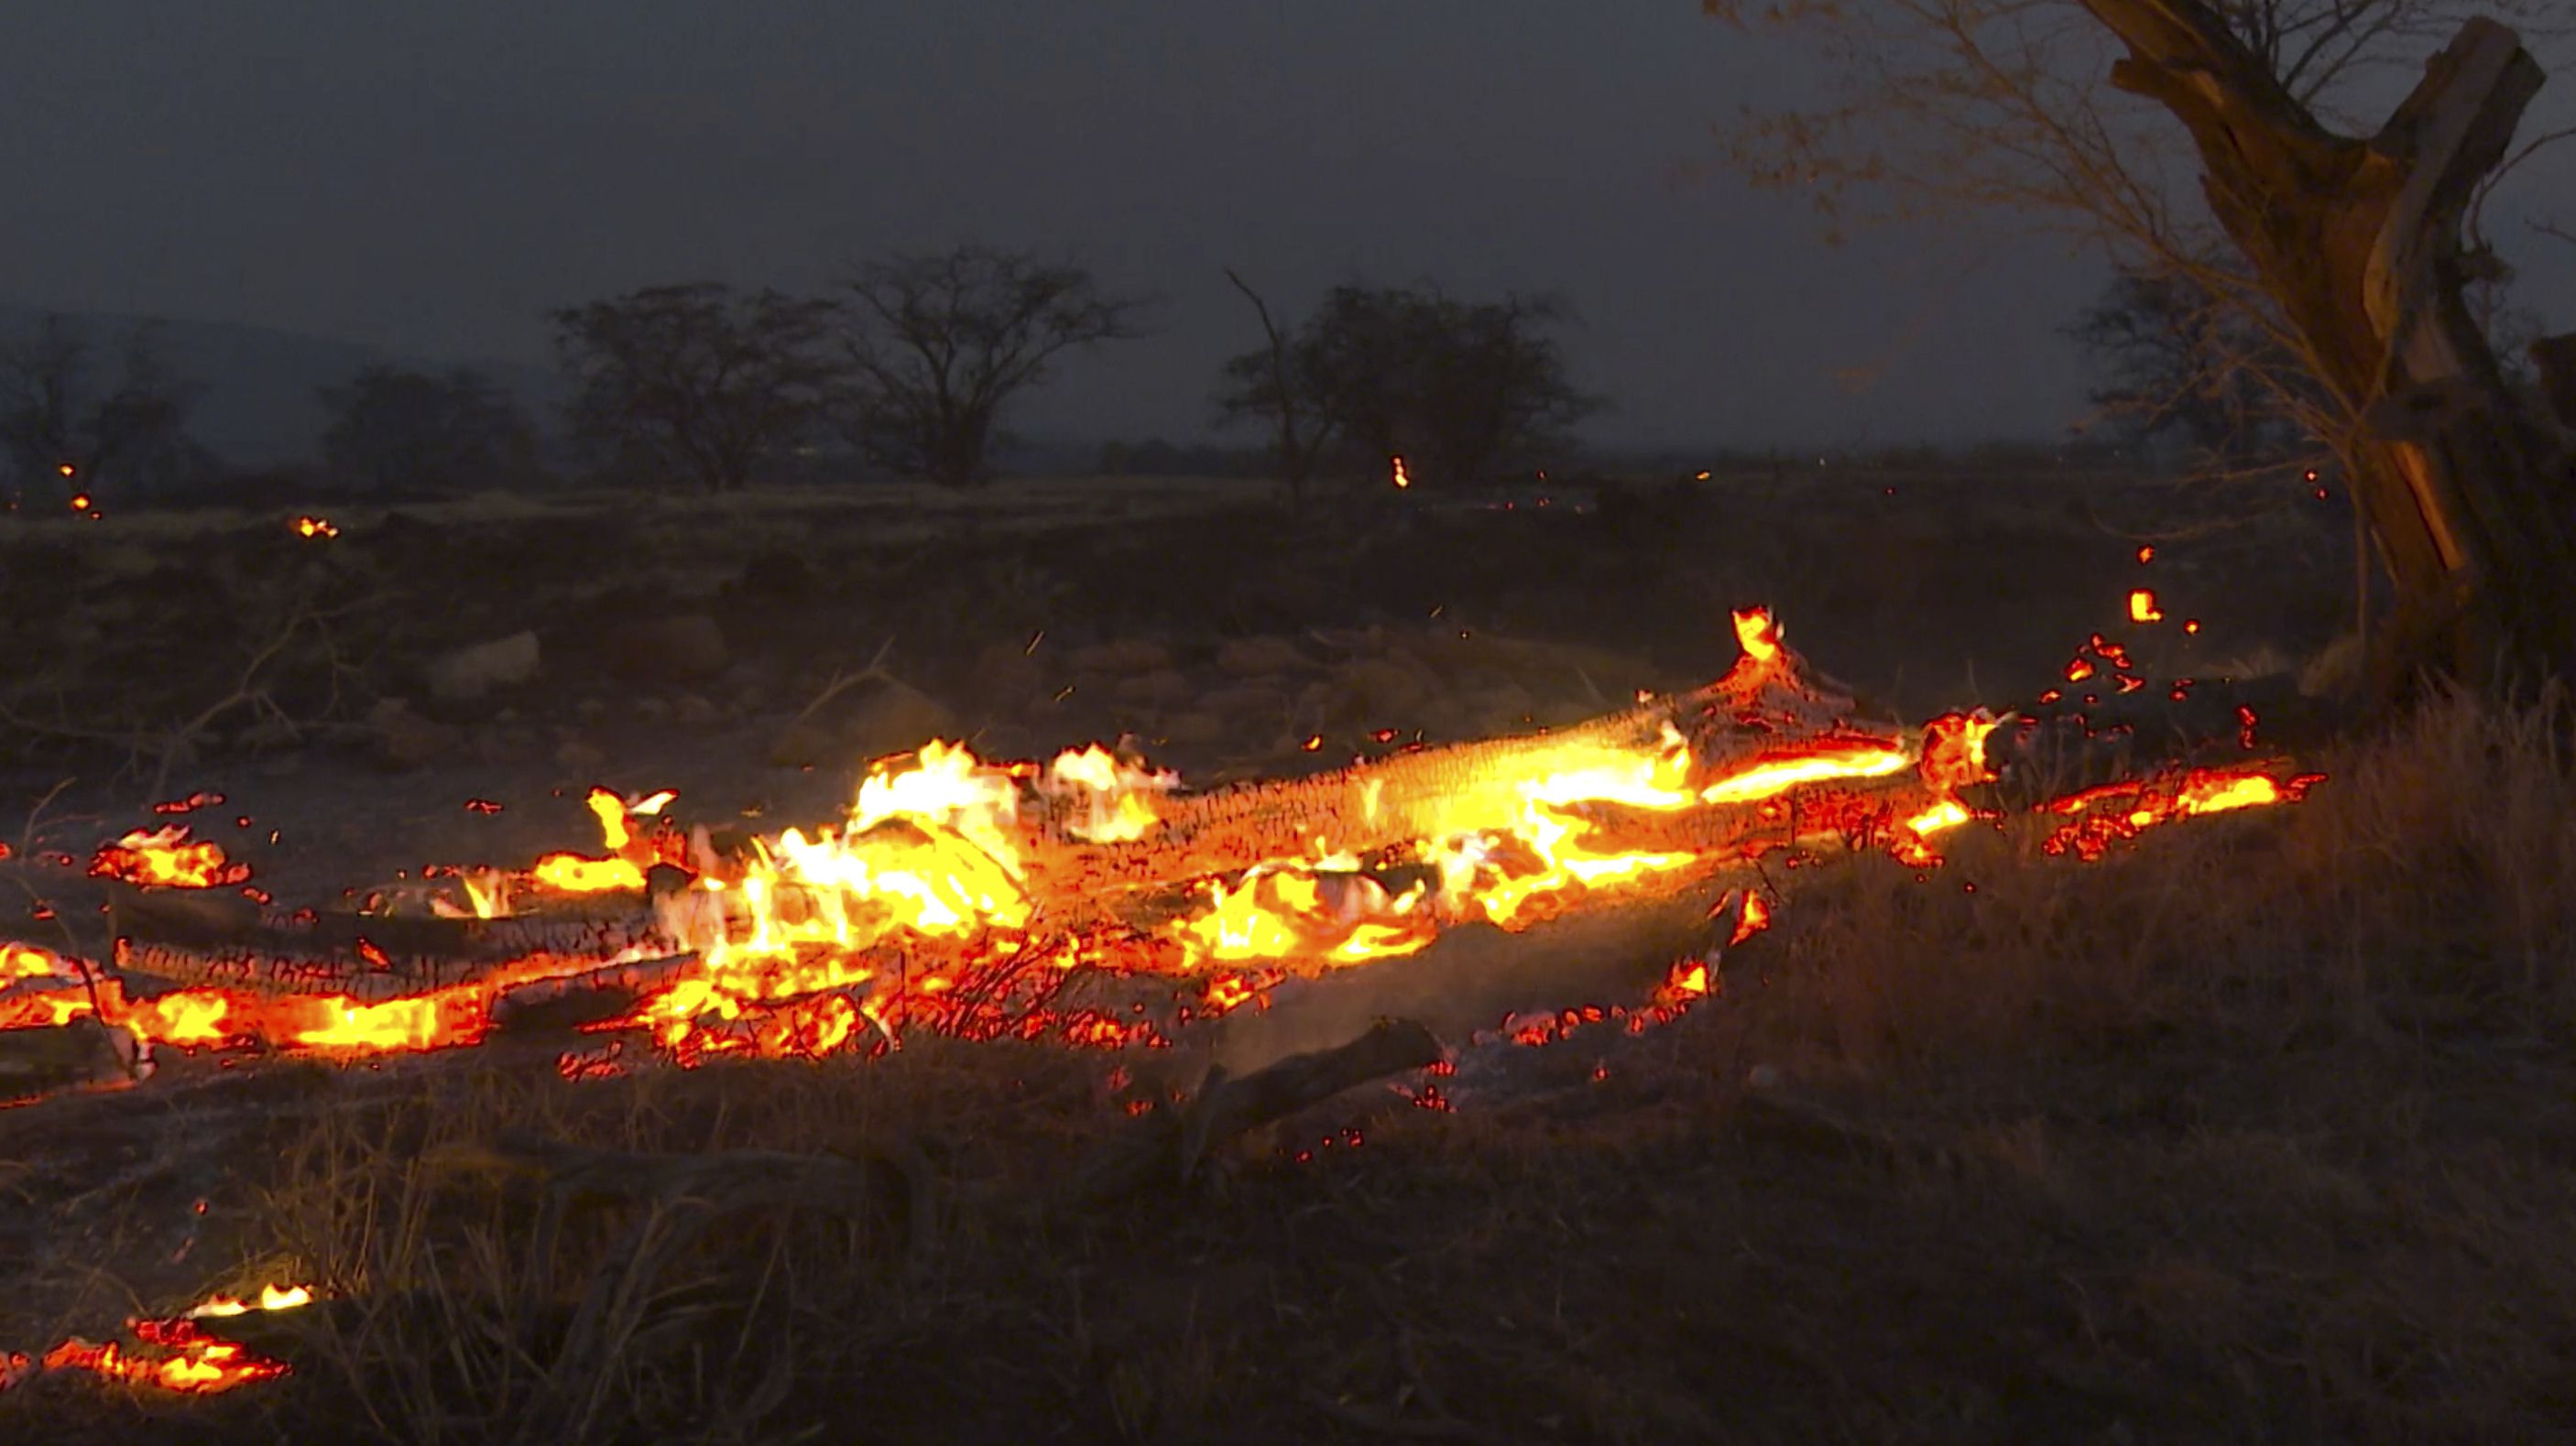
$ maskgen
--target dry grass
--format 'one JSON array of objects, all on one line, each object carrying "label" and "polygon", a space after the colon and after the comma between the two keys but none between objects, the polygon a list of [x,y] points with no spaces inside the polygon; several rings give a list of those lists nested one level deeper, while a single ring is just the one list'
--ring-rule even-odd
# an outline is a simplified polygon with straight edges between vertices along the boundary
[{"label": "dry grass", "polygon": [[[196,1436],[429,1442],[721,1440],[2548,1440],[2576,1419],[2576,1052],[2576,783],[2563,704],[2513,712],[2454,697],[2342,759],[2308,805],[2169,828],[2099,865],[2075,865],[2000,834],[1971,841],[1931,875],[1862,864],[1802,877],[1777,931],[1728,967],[1722,997],[1666,1029],[1483,1052],[1459,1076],[1456,1115],[1363,1097],[1248,1150],[1206,1193],[1079,1207],[1058,1188],[1074,1164],[1128,1123],[1106,1104],[1102,1059],[927,1044],[871,1066],[712,1069],[569,1086],[530,1060],[479,1059],[385,1083],[277,1130],[241,1273],[309,1272],[344,1298],[291,1322],[295,1377],[185,1419]],[[841,1210],[717,1212],[715,1200],[565,1206],[556,1232],[528,1182],[474,1167],[469,1147],[508,1127],[620,1150],[771,1149],[914,1161]],[[115,1438],[141,1417],[59,1391],[0,1402],[0,1428],[77,1424]],[[1339,1125],[1363,1127],[1366,1145],[1292,1153]]]}]

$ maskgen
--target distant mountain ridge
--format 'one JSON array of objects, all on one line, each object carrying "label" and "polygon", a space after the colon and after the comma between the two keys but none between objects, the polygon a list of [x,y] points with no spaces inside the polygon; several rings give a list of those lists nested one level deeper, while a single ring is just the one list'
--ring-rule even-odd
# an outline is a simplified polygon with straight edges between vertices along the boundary
[{"label": "distant mountain ridge", "polygon": [[[392,365],[433,372],[464,366],[481,371],[518,397],[545,432],[551,433],[561,383],[550,369],[518,363],[405,356],[362,343],[256,325],[65,311],[61,313],[85,327],[106,354],[104,364],[117,365],[113,350],[138,323],[154,327],[164,360],[173,373],[205,387],[191,418],[191,434],[229,464],[244,468],[270,466],[312,458],[327,419],[315,393],[320,387],[342,383],[368,365]],[[50,309],[0,302],[0,339],[14,341],[40,322]]]}]

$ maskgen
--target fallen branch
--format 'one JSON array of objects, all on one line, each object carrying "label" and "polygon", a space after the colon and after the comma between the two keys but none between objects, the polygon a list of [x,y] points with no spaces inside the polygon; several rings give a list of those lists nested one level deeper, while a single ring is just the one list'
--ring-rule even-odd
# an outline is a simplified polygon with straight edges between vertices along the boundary
[{"label": "fallen branch", "polygon": [[1211,1146],[1324,1101],[1345,1090],[1410,1069],[1425,1068],[1443,1059],[1445,1050],[1427,1027],[1413,1020],[1380,1020],[1359,1037],[1330,1050],[1291,1056],[1242,1078],[1229,1077],[1223,1064],[1215,1065],[1191,1107],[1184,1114],[1180,1165],[1185,1180]]},{"label": "fallen branch", "polygon": [[72,723],[66,704],[58,703],[59,721],[47,723],[22,714],[8,702],[0,700],[0,723],[31,737],[70,743],[97,743],[123,748],[127,756],[118,776],[143,778],[148,761],[150,794],[156,798],[166,792],[173,769],[194,757],[195,744],[217,723],[242,710],[296,739],[319,720],[295,718],[278,702],[265,676],[309,627],[330,649],[330,623],[375,605],[380,599],[372,594],[325,608],[300,600],[269,635],[257,645],[220,693],[183,718],[161,723],[138,721],[121,729],[104,729]]},{"label": "fallen branch", "polygon": [[1357,1037],[1332,1048],[1291,1056],[1247,1075],[1232,1077],[1222,1065],[1214,1067],[1178,1121],[1157,1121],[1110,1148],[1077,1175],[1073,1193],[1080,1201],[1097,1204],[1136,1192],[1159,1179],[1186,1185],[1211,1150],[1242,1134],[1328,1100],[1352,1088],[1440,1062],[1446,1051],[1429,1029],[1416,1021],[1381,1019]]}]

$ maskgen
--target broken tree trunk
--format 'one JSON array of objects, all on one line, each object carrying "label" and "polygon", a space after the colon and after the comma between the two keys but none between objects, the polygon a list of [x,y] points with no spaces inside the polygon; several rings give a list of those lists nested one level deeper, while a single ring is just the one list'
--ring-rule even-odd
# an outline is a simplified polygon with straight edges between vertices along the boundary
[{"label": "broken tree trunk", "polygon": [[2462,293],[2478,259],[2464,250],[2461,221],[2480,184],[2503,160],[2522,113],[2546,77],[2511,29],[2486,19],[2470,19],[2376,135],[2363,140],[2329,132],[2203,0],[2082,0],[2089,12],[2128,46],[2113,83],[2165,106],[2189,130],[2202,159],[2210,207],[2295,332],[2308,362],[2360,428],[2345,452],[2355,462],[2354,492],[2399,595],[2394,635],[2419,656],[2393,660],[2405,668],[2424,662],[2470,680],[2486,678],[2500,658],[2515,667],[2564,674],[2576,660],[2576,566],[2564,453],[2513,394]]}]

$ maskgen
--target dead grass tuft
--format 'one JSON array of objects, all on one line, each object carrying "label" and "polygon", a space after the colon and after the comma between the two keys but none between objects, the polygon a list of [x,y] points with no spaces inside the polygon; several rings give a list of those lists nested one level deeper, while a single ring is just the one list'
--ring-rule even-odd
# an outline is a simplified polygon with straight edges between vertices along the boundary
[{"label": "dead grass tuft", "polygon": [[2321,762],[2330,779],[2302,806],[2208,818],[2170,827],[2095,865],[2043,854],[2037,829],[1986,830],[1956,840],[1948,866],[1924,873],[1876,858],[1802,885],[1764,970],[1787,1003],[1774,1016],[1802,1047],[1862,1075],[1909,1065],[1950,1065],[2005,1049],[2076,1058],[2124,1041],[2151,1044],[2175,1030],[2269,1051],[2320,1038],[2346,1042],[2443,1031],[2560,1036],[2576,1017],[2576,769],[2568,755],[2571,718],[2564,695],[2518,711],[2455,692],[2432,702],[2400,729]]}]

